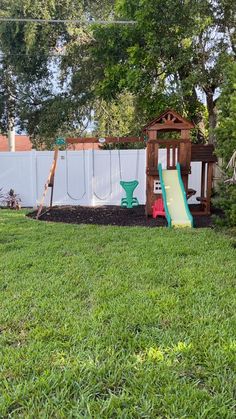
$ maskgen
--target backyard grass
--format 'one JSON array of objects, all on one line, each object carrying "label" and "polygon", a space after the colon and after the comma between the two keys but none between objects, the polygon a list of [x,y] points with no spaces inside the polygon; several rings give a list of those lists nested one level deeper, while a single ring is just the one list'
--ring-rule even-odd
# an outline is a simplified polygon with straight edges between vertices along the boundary
[{"label": "backyard grass", "polygon": [[25,218],[24,213],[0,210],[0,418],[27,418],[235,418],[235,306],[236,252],[232,238],[210,229],[172,230],[166,229],[126,228],[85,225],[68,225],[38,222]]}]

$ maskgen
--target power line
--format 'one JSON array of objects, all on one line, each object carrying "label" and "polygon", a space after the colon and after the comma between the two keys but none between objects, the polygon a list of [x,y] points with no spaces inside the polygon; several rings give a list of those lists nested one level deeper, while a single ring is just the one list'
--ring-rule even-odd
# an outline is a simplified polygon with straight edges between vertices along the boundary
[{"label": "power line", "polygon": [[108,21],[104,20],[88,20],[84,21],[80,19],[46,19],[26,18],[22,18],[4,17],[0,17],[0,22],[12,22],[33,23],[40,23],[45,24],[49,23],[56,24],[61,23],[76,24],[95,25],[93,24],[107,25],[111,24],[126,25],[132,25],[136,23],[136,21],[116,20],[113,21],[109,20]]},{"label": "power line", "polygon": [[[39,58],[43,56],[39,54],[41,53],[15,53],[11,52],[13,53],[0,53],[0,58],[17,57],[25,57],[32,58],[37,57]],[[69,54],[61,53],[50,53],[44,52],[46,57],[70,57],[70,55]]]},{"label": "power line", "polygon": [[[49,57],[53,57],[57,58],[62,57],[71,57],[72,55],[66,52],[51,52],[43,51],[42,49],[41,53],[39,52],[20,53],[16,52],[8,52],[4,53],[0,52],[0,60],[1,58],[20,57],[26,57],[30,59],[36,58]],[[119,54],[113,54],[113,56],[117,58],[121,58]]]}]

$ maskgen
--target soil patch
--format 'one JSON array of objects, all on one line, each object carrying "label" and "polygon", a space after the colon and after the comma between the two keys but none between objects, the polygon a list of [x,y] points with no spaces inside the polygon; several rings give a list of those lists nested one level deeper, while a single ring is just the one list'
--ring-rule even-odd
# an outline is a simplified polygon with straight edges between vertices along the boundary
[{"label": "soil patch", "polygon": [[[125,226],[161,227],[167,225],[166,219],[163,217],[154,218],[145,216],[145,207],[141,206],[131,209],[127,209],[116,206],[103,206],[95,207],[73,206],[56,206],[42,214],[39,220],[44,221],[59,222],[77,224],[91,224],[102,225]],[[212,216],[194,216],[194,227],[200,228],[211,227],[213,224]],[[36,217],[36,211],[35,211],[28,214],[29,217],[34,218]]]}]

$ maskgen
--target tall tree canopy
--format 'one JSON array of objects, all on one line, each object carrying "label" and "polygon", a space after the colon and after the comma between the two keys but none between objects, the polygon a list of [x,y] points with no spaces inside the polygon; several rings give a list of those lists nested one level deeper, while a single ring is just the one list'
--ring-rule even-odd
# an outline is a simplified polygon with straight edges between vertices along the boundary
[{"label": "tall tree canopy", "polygon": [[209,128],[209,141],[214,143],[215,139],[214,129],[216,125],[216,102],[218,89],[223,79],[222,66],[226,55],[235,53],[235,35],[232,22],[236,10],[235,1],[201,1],[191,0],[187,1],[171,0],[167,2],[163,0],[117,0],[115,4],[116,16],[128,19],[135,19],[136,25],[124,28],[119,26],[101,27],[95,29],[93,51],[96,67],[100,69],[97,73],[98,80],[96,88],[97,94],[109,99],[126,88],[138,95],[141,106],[144,112],[151,117],[168,105],[173,106],[178,110],[191,118],[195,123],[201,123],[203,118],[203,106],[199,98],[200,94],[204,95],[207,107]]},{"label": "tall tree canopy", "polygon": [[[58,133],[69,132],[82,129],[91,112],[90,104],[81,97],[76,97],[70,89],[70,80],[69,67],[62,66],[63,56],[76,43],[79,47],[91,37],[82,22],[96,16],[101,17],[101,2],[89,0],[19,0],[9,1],[1,0],[0,5],[0,16],[18,18],[57,19],[77,19],[81,20],[81,25],[67,24],[44,24],[32,22],[0,22],[0,87],[1,91],[0,108],[0,124],[2,132],[7,133],[11,143],[15,126],[25,130],[29,133],[36,146],[46,142],[48,147]],[[112,6],[112,2],[104,2],[102,9],[102,16],[109,14]]]},{"label": "tall tree canopy", "polygon": [[[132,95],[134,107],[139,120],[148,120],[167,107],[172,107],[184,114],[196,123],[198,141],[205,141],[207,127],[209,130],[209,142],[215,142],[215,129],[217,119],[216,104],[224,74],[223,67],[226,58],[235,54],[235,27],[234,23],[236,4],[233,0],[168,0],[102,0],[15,0],[9,1],[1,0],[1,16],[42,18],[79,19],[83,21],[94,18],[135,20],[136,24],[123,26],[114,24],[106,25],[45,24],[6,22],[0,25],[1,70],[0,75],[1,92],[0,117],[2,129],[6,131],[11,129],[11,125],[17,125],[28,131],[38,145],[48,138],[50,143],[52,138],[61,133],[81,132],[88,124],[93,116],[99,130],[104,124],[104,118],[97,105],[100,100],[106,102],[107,117],[114,121],[114,109],[119,112],[114,103],[126,93]],[[136,122],[131,118],[127,125],[132,133]],[[206,113],[207,108],[207,125],[205,119]]]}]

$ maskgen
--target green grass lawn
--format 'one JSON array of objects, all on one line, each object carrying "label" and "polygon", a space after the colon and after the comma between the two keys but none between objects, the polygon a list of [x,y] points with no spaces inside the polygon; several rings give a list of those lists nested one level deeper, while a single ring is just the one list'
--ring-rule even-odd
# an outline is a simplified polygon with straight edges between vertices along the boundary
[{"label": "green grass lawn", "polygon": [[235,418],[234,386],[235,382],[235,290],[236,252],[231,238],[209,229],[172,230],[165,228],[158,229],[71,225],[38,222],[25,218],[24,213],[0,210],[0,418],[51,418]]}]

